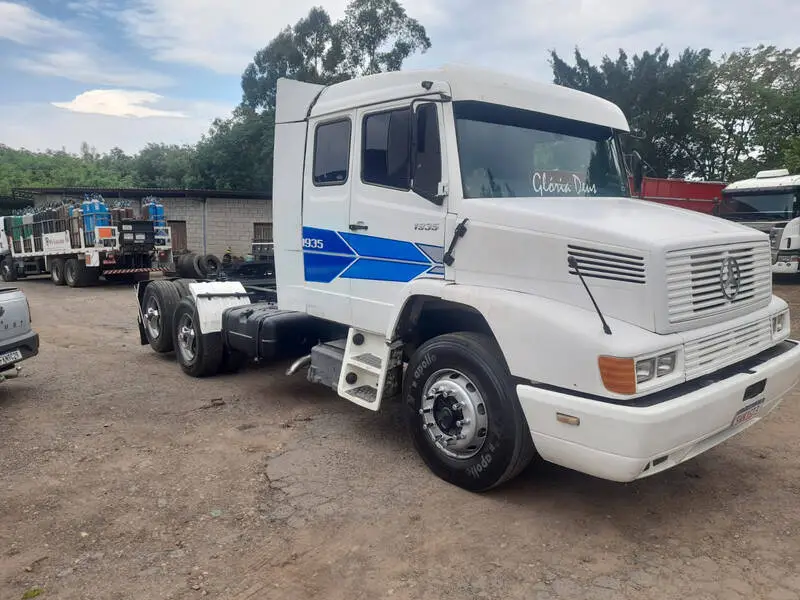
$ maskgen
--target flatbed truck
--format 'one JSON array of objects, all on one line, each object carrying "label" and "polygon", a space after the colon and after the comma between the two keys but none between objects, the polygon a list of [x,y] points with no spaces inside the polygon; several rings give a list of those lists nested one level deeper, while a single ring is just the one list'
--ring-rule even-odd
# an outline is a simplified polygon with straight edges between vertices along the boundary
[{"label": "flatbed truck", "polygon": [[433,474],[470,491],[486,491],[513,478],[536,458],[608,480],[627,482],[661,473],[743,432],[774,410],[800,379],[800,344],[790,339],[788,305],[773,294],[768,236],[740,224],[631,197],[619,139],[629,127],[619,107],[589,94],[470,67],[446,67],[432,70],[384,73],[326,86],[281,79],[278,84],[273,182],[275,287],[257,292],[236,281],[168,280],[137,284],[139,340],[161,353],[173,352],[184,373],[199,377],[234,371],[249,361],[293,360],[286,373],[305,371],[306,377],[361,407],[377,412],[390,401],[400,401],[413,444]]},{"label": "flatbed truck", "polygon": [[149,219],[126,218],[113,225],[104,225],[87,228],[65,217],[41,222],[14,223],[11,216],[0,218],[0,277],[5,282],[13,282],[24,277],[49,274],[53,283],[60,286],[81,287],[92,285],[102,276],[109,280],[148,278],[151,273],[161,273],[172,269],[171,231],[169,227],[158,227]]}]

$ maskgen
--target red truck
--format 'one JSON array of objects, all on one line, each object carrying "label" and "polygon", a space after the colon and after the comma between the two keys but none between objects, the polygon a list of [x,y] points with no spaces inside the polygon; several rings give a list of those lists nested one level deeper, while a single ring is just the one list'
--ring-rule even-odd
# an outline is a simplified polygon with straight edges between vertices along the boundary
[{"label": "red truck", "polygon": [[631,190],[634,196],[643,199],[679,207],[708,214],[716,214],[716,210],[721,199],[723,190],[727,184],[723,182],[691,181],[678,179],[668,179],[644,177],[642,181],[641,190],[636,190],[631,176],[630,181]]}]

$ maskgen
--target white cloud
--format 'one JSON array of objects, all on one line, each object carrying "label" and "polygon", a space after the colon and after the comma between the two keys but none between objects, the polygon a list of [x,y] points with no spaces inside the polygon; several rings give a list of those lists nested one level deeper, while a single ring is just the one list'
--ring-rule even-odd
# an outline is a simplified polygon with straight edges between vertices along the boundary
[{"label": "white cloud", "polygon": [[176,110],[170,110],[156,109],[149,106],[163,100],[162,96],[151,92],[114,89],[102,90],[98,89],[85,92],[75,97],[71,102],[52,102],[54,106],[75,112],[121,117],[151,118],[157,117],[186,118],[185,114]]},{"label": "white cloud", "polygon": [[[552,76],[548,63],[548,50],[555,49],[564,58],[571,60],[573,49],[577,46],[594,63],[606,54],[614,58],[621,47],[631,55],[663,45],[675,56],[687,46],[697,49],[709,47],[717,58],[723,53],[762,42],[783,47],[794,47],[798,44],[797,23],[800,19],[800,4],[794,0],[765,0],[758,2],[747,0],[675,0],[665,3],[643,2],[639,0],[618,0],[613,3],[603,0],[506,0],[502,2],[487,2],[483,0],[458,0],[458,17],[431,23],[423,21],[434,44],[427,55],[410,58],[408,65],[429,65],[452,61],[481,65],[530,75],[543,80],[551,80]],[[434,6],[455,8],[455,0],[433,0]]]},{"label": "white cloud", "polygon": [[79,51],[67,50],[60,52],[46,53],[19,59],[14,63],[16,67],[24,71],[52,77],[65,77],[74,81],[98,85],[131,86],[146,88],[158,88],[171,85],[173,81],[169,76],[146,70],[133,69],[127,66],[118,64],[116,59],[107,55],[99,56]]},{"label": "white cloud", "polygon": [[[22,4],[0,0],[0,38],[4,38],[27,48],[7,63],[17,69],[39,75],[64,78],[89,84],[152,88],[164,87],[172,84],[172,79],[162,74],[128,65],[112,50],[101,48],[92,38],[90,33],[85,34],[73,28],[70,24],[46,17]],[[87,10],[101,7],[104,0],[88,0],[89,4],[80,5]]]},{"label": "white cloud", "polygon": [[33,103],[6,105],[0,104],[0,129],[3,133],[2,142],[12,147],[23,147],[35,151],[64,148],[70,152],[79,152],[81,143],[85,141],[100,152],[105,152],[117,146],[129,153],[134,153],[150,142],[176,144],[194,144],[207,131],[213,119],[230,115],[230,106],[210,103],[169,101],[165,99],[163,103],[172,111],[181,111],[183,118],[168,117],[128,118],[68,110],[48,104]]},{"label": "white cloud", "polygon": [[[313,6],[323,4],[333,20],[342,17],[348,0],[330,0],[323,3],[311,0],[297,0],[290,2],[282,0],[263,1],[243,0],[134,0],[132,7],[120,13],[120,17],[129,30],[131,39],[153,52],[153,57],[159,60],[206,67],[219,73],[239,75],[257,52],[287,25],[292,25],[305,16]],[[425,24],[443,21],[450,11],[446,9],[446,1],[437,3],[433,0],[406,0],[403,4],[408,14]]]},{"label": "white cloud", "polygon": [[12,2],[0,1],[0,38],[7,39],[20,44],[30,44],[49,38],[70,35],[70,32],[65,32],[57,21],[47,18],[24,5]]}]

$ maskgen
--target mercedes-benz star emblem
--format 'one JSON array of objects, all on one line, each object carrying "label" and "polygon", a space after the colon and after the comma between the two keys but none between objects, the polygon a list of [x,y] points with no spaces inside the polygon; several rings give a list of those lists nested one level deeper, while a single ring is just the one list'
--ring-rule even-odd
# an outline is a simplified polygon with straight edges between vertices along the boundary
[{"label": "mercedes-benz star emblem", "polygon": [[732,300],[736,297],[739,291],[741,282],[741,271],[737,260],[732,257],[728,257],[722,260],[720,271],[720,278],[721,290],[723,294],[727,299]]}]

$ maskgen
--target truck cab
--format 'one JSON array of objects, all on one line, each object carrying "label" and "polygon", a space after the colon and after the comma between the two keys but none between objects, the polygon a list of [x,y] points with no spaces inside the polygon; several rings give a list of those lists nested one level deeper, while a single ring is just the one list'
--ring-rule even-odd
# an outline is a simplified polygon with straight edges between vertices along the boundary
[{"label": "truck cab", "polygon": [[779,274],[800,274],[800,175],[791,175],[786,168],[758,172],[754,178],[733,182],[723,190],[723,197],[719,213],[720,217],[741,223],[768,234],[770,238],[772,261],[772,272]]},{"label": "truck cab", "polygon": [[234,282],[154,282],[139,290],[141,341],[164,353],[175,345],[179,364],[189,375],[202,376],[226,369],[236,354],[269,361],[281,345],[300,354],[287,373],[306,367],[308,380],[330,386],[342,398],[373,411],[399,399],[413,444],[428,467],[440,478],[471,491],[488,490],[516,476],[535,457],[608,480],[630,481],[665,471],[737,435],[771,412],[800,379],[800,344],[789,339],[788,304],[772,294],[770,246],[766,235],[742,224],[631,197],[619,139],[629,129],[625,116],[615,104],[581,92],[479,69],[448,66],[440,69],[383,73],[325,86],[280,79],[277,87],[273,188],[276,306],[251,302],[242,284]]}]

